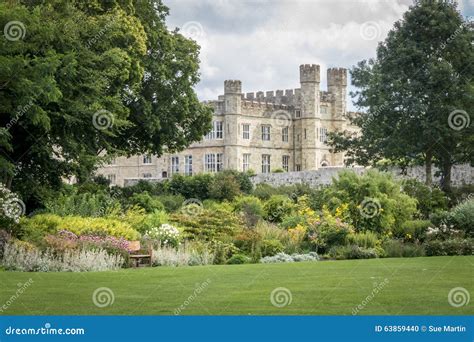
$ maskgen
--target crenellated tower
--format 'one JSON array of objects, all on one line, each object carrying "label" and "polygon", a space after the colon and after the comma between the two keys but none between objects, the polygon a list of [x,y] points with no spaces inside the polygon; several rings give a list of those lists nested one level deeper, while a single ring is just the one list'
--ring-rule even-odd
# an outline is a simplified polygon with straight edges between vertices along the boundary
[{"label": "crenellated tower", "polygon": [[223,122],[224,144],[224,168],[229,169],[239,169],[238,158],[240,151],[236,146],[238,142],[238,116],[242,114],[242,82],[239,80],[224,80],[224,118]]},{"label": "crenellated tower", "polygon": [[301,96],[301,111],[302,117],[319,117],[320,95],[320,66],[313,64],[305,64],[300,66],[300,74]]},{"label": "crenellated tower", "polygon": [[333,119],[341,118],[341,116],[345,116],[346,110],[346,104],[347,82],[347,69],[343,68],[331,68],[327,70],[327,76],[328,90],[333,96],[332,113]]}]

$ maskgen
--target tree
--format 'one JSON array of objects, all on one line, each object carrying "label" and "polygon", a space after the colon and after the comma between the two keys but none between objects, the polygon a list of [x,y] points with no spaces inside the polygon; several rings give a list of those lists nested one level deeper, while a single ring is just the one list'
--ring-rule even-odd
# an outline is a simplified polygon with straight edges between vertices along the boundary
[{"label": "tree", "polygon": [[23,0],[0,3],[0,26],[6,32],[0,40],[0,175],[2,182],[34,201],[38,201],[47,191],[58,187],[64,177],[76,176],[80,182],[91,178],[92,172],[104,154],[127,155],[138,153],[151,153],[160,155],[165,151],[179,150],[200,139],[210,127],[211,109],[199,102],[192,88],[199,80],[199,47],[195,42],[185,38],[177,31],[169,32],[164,21],[169,10],[157,0],[91,1],[64,1],[58,0],[43,2]]},{"label": "tree", "polygon": [[472,136],[471,114],[474,98],[473,78],[474,72],[474,54],[472,25],[464,20],[456,9],[455,4],[443,1],[421,1],[409,8],[401,21],[396,22],[385,41],[379,44],[376,58],[359,62],[351,71],[352,82],[358,89],[352,95],[355,99],[354,104],[367,112],[354,118],[353,122],[361,128],[361,134],[351,134],[347,132],[339,132],[330,135],[330,142],[336,151],[347,151],[348,161],[365,165],[374,164],[385,158],[393,162],[405,164],[424,162],[426,169],[426,183],[431,183],[431,167],[432,163],[440,167],[442,174],[442,187],[449,191],[451,170],[454,163],[472,162],[473,145],[468,143]]}]

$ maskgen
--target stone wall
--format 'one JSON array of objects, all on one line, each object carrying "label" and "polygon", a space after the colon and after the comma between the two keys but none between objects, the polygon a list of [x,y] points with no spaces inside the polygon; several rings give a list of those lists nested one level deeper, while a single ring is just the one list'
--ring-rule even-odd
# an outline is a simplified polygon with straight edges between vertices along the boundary
[{"label": "stone wall", "polygon": [[[362,174],[369,169],[358,167],[353,168],[339,167],[327,167],[312,171],[280,173],[259,174],[251,178],[253,184],[265,183],[276,186],[304,183],[314,186],[326,185],[331,183],[332,178],[336,176],[341,170],[352,170],[358,174]],[[452,184],[456,186],[467,184],[473,184],[474,168],[467,165],[459,165],[452,168]],[[414,178],[423,182],[425,176],[424,167],[421,166],[417,167],[411,167],[407,169],[406,175],[401,175],[401,170],[397,168],[393,168],[388,171],[396,177],[400,179],[407,178]],[[440,182],[440,177],[433,176],[433,183]],[[435,174],[437,170],[435,168],[432,173]]]}]

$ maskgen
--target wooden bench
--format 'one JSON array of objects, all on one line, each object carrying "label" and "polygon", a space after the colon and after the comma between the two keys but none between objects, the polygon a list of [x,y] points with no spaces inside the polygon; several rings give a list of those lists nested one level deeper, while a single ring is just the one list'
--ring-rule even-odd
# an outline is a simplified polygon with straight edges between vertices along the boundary
[{"label": "wooden bench", "polygon": [[141,241],[132,241],[130,244],[130,253],[129,257],[133,268],[134,267],[147,266],[152,266],[152,250],[150,247],[146,253],[143,253],[141,249],[140,242]]}]

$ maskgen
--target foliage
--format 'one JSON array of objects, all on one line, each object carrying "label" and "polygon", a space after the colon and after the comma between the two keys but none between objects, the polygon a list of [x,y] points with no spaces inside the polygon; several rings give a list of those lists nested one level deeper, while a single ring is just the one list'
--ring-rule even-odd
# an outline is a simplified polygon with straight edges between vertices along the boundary
[{"label": "foliage", "polygon": [[408,180],[404,180],[402,184],[404,192],[417,200],[417,208],[421,215],[421,217],[427,219],[431,213],[433,213],[437,211],[446,210],[448,205],[448,201],[446,196],[443,191],[435,187],[430,187],[420,182],[415,179],[410,179]]},{"label": "foliage", "polygon": [[269,256],[265,257],[260,260],[261,263],[285,263],[292,262],[315,261],[319,261],[319,257],[317,253],[313,252],[311,252],[307,254],[293,254],[289,255],[285,253],[279,253],[273,256]]},{"label": "foliage", "polygon": [[386,233],[390,231],[392,227],[400,227],[407,220],[411,219],[416,212],[416,200],[401,192],[399,183],[393,179],[390,174],[370,170],[359,176],[355,172],[349,171],[344,171],[340,172],[337,179],[333,179],[332,184],[323,190],[323,201],[328,204],[329,209],[333,212],[342,205],[347,206],[346,216],[343,218],[350,224],[359,232],[368,230],[378,233]]},{"label": "foliage", "polygon": [[145,233],[145,237],[152,240],[157,241],[159,245],[176,247],[179,243],[180,239],[180,234],[179,230],[175,227],[169,224],[165,223],[158,227],[154,227],[150,229]]},{"label": "foliage", "polygon": [[264,207],[265,215],[265,219],[271,222],[281,222],[286,216],[291,215],[294,210],[295,210],[295,206],[293,202],[287,197],[283,195],[273,195],[265,202]]},{"label": "foliage", "polygon": [[261,241],[260,250],[261,248],[261,253],[263,257],[270,256],[272,256],[279,253],[284,251],[284,246],[281,241],[280,241],[276,239],[265,239]]},{"label": "foliage", "polygon": [[177,248],[172,247],[168,246],[160,246],[152,251],[152,262],[153,266],[188,266],[205,265],[212,264],[214,257],[207,249],[199,251],[191,246],[186,245],[182,245]]},{"label": "foliage", "polygon": [[181,195],[161,195],[156,198],[163,204],[163,205],[165,209],[168,213],[174,212],[181,208],[183,204],[185,198]]},{"label": "foliage", "polygon": [[227,260],[227,264],[246,264],[251,262],[251,258],[243,254],[235,254]]},{"label": "foliage", "polygon": [[3,256],[3,254],[4,248],[8,242],[12,239],[11,235],[6,231],[2,229],[0,229],[0,260]]},{"label": "foliage", "polygon": [[80,193],[75,189],[70,193],[60,193],[57,197],[47,200],[45,204],[46,211],[52,214],[63,216],[74,215],[72,216],[93,217],[97,217],[106,216],[120,208],[120,204],[118,200],[103,192],[93,193],[85,192],[87,193]]},{"label": "foliage", "polygon": [[46,234],[53,234],[62,230],[66,230],[78,235],[109,235],[117,237],[122,237],[128,240],[137,240],[140,234],[127,223],[113,218],[95,218],[89,217],[85,218],[76,216],[61,217],[53,214],[39,214],[29,218],[24,218],[21,222],[23,238],[28,241],[40,242]]},{"label": "foliage", "polygon": [[415,257],[424,256],[425,252],[423,246],[415,243],[404,243],[403,241],[395,239],[391,239],[384,242],[382,247],[385,252],[385,257]]},{"label": "foliage", "polygon": [[356,106],[367,111],[353,119],[353,123],[361,128],[361,134],[353,134],[349,132],[330,134],[330,142],[336,151],[347,150],[348,163],[356,162],[360,165],[373,164],[384,158],[407,165],[423,162],[430,171],[432,163],[439,166],[443,174],[442,181],[442,188],[449,191],[452,164],[473,161],[473,146],[472,141],[474,125],[469,125],[473,113],[468,113],[473,104],[473,93],[472,80],[474,73],[474,66],[465,63],[474,59],[473,32],[467,20],[457,11],[455,3],[442,1],[418,1],[404,14],[403,19],[397,22],[384,41],[378,45],[376,58],[360,62],[351,72],[352,82],[357,89],[353,94]]},{"label": "foliage", "polygon": [[174,174],[169,184],[169,192],[173,194],[180,195],[188,199],[192,198],[201,199],[205,199],[209,198],[209,189],[211,184],[213,180],[213,176],[210,174],[199,174],[191,176],[185,176],[178,174]]},{"label": "foliage", "polygon": [[231,201],[237,196],[241,194],[240,186],[239,182],[234,173],[224,171],[222,172],[216,173],[210,186],[209,191],[209,197],[218,200],[226,200]]},{"label": "foliage", "polygon": [[150,213],[156,210],[159,211],[164,210],[164,206],[157,197],[152,197],[149,193],[145,191],[145,192],[133,194],[128,200],[128,202],[132,205],[136,205],[142,208],[148,213]]},{"label": "foliage", "polygon": [[240,212],[245,222],[247,227],[252,227],[256,225],[260,219],[262,219],[264,215],[264,210],[263,205],[260,199],[254,196],[240,196],[236,197],[232,203],[235,211]]},{"label": "foliage", "polygon": [[170,223],[175,224],[183,229],[183,238],[193,240],[211,241],[214,240],[226,241],[233,238],[240,229],[242,223],[240,219],[236,214],[226,210],[220,209],[211,210],[203,208],[195,212],[186,213],[186,211],[170,214]]},{"label": "foliage", "polygon": [[423,244],[427,256],[432,256],[455,255],[474,255],[474,238],[468,238],[465,239],[461,238],[451,238],[444,240],[431,240],[425,241],[424,246]]},{"label": "foliage", "polygon": [[393,237],[403,239],[406,241],[423,241],[427,230],[433,224],[428,220],[411,220],[404,222],[400,228],[393,228]]},{"label": "foliage", "polygon": [[452,223],[453,223],[456,229],[460,229],[470,236],[474,236],[474,198],[470,198],[459,204],[452,209],[450,213]]},{"label": "foliage", "polygon": [[374,248],[378,246],[379,246],[380,242],[376,234],[370,231],[366,231],[366,232],[355,233],[347,235],[346,240],[348,245],[354,245],[365,248]]},{"label": "foliage", "polygon": [[238,249],[236,247],[233,243],[228,243],[216,240],[215,240],[211,242],[210,247],[211,245],[211,250],[214,256],[214,264],[225,264],[231,256],[238,253]]},{"label": "foliage", "polygon": [[329,251],[329,256],[338,260],[345,259],[365,259],[374,258],[378,257],[377,250],[374,248],[367,248],[356,245],[350,244],[343,246],[336,246],[332,247]]},{"label": "foliage", "polygon": [[273,187],[269,184],[265,183],[258,183],[252,193],[253,196],[257,197],[263,201],[269,200],[272,195],[276,195],[280,193],[277,188]]},{"label": "foliage", "polygon": [[119,269],[123,265],[124,261],[120,255],[114,254],[108,254],[104,249],[75,249],[67,250],[61,254],[56,254],[49,250],[43,252],[36,248],[26,247],[16,243],[10,243],[5,246],[4,257],[0,264],[8,270],[24,271],[29,272],[34,271],[41,272],[64,271],[78,272],[91,271],[103,271]]},{"label": "foliage", "polygon": [[[17,194],[16,194],[6,187],[0,182],[0,223],[1,227],[11,231],[16,228],[16,224],[19,222],[20,216],[25,213],[22,211],[22,202]],[[0,158],[0,164],[1,162],[1,156]]]}]

